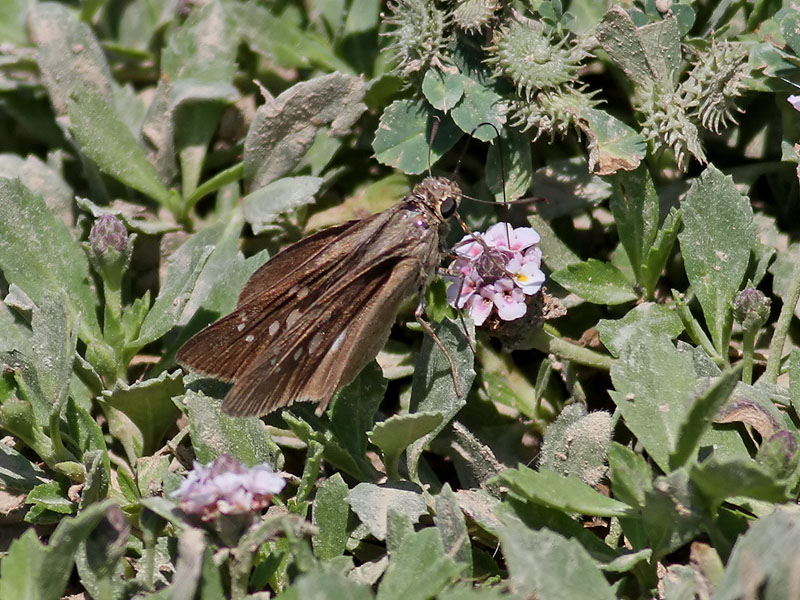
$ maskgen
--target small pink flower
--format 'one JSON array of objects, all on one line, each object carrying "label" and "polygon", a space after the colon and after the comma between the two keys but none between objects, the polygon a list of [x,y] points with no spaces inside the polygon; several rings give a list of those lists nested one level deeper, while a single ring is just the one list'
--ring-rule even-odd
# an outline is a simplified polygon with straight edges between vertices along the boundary
[{"label": "small pink flower", "polygon": [[788,102],[792,105],[794,109],[800,111],[800,95],[790,95],[787,99]]},{"label": "small pink flower", "polygon": [[252,513],[268,506],[273,495],[279,493],[285,485],[285,481],[267,465],[260,464],[248,469],[228,454],[222,454],[213,462],[205,465],[195,462],[193,468],[172,496],[181,498],[181,506],[186,513],[199,515],[205,522],[221,515]]},{"label": "small pink flower", "polygon": [[460,273],[461,277],[453,276],[448,291],[448,302],[458,308],[466,307],[471,318],[480,326],[494,311],[501,320],[515,320],[525,315],[527,305],[524,298],[539,292],[545,280],[545,276],[541,269],[542,252],[538,245],[541,236],[530,227],[512,228],[509,224],[501,222],[491,226],[486,232],[465,236],[453,249],[457,257],[450,266],[451,272]]}]

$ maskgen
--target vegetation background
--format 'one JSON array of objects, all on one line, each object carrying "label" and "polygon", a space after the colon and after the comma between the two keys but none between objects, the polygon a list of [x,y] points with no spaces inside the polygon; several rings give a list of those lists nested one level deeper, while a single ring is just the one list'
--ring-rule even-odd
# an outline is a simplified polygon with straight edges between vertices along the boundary
[{"label": "vegetation background", "polygon": [[[5,1],[0,12],[0,378],[0,598],[347,598],[479,600],[513,596],[546,600],[800,598],[799,340],[800,252],[797,235],[800,116],[789,98],[800,81],[800,12],[795,1],[655,2],[444,0],[195,1],[101,0],[66,2]],[[180,371],[174,353],[193,333],[232,309],[247,278],[281,247],[315,230],[384,209],[401,199],[428,169],[460,180],[469,196],[486,200],[541,199],[511,205],[511,222],[537,229],[549,281],[523,326],[467,329],[478,345],[473,354],[438,282],[429,289],[429,315],[454,360],[465,397],[457,397],[444,354],[414,327],[410,303],[379,359],[339,393],[323,416],[300,404],[262,419],[234,419],[220,413],[226,385]],[[248,467],[266,463],[288,482],[264,515],[203,521],[181,509],[174,495],[195,459],[204,465],[227,453]],[[461,215],[476,232],[507,216],[502,207],[464,201]]]}]

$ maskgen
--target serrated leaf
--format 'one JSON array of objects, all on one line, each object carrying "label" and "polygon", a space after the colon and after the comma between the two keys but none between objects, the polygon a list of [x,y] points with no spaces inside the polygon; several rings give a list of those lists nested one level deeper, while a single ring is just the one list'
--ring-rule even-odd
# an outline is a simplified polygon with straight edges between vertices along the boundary
[{"label": "serrated leaf", "polygon": [[596,327],[602,342],[613,356],[618,357],[638,331],[644,329],[656,335],[665,334],[671,339],[676,338],[684,329],[682,322],[675,312],[666,306],[654,303],[644,303],[636,306],[627,313],[623,318],[615,320],[600,319]]},{"label": "serrated leaf", "polygon": [[[68,390],[77,341],[77,330],[75,322],[75,315],[70,314],[67,297],[63,291],[59,292],[54,290],[45,292],[39,303],[38,308],[33,311],[32,324],[32,345],[34,364],[40,389],[47,404],[47,414],[61,409]],[[34,401],[34,409],[38,405]]]},{"label": "serrated leaf", "polygon": [[702,307],[706,322],[716,349],[722,355],[726,355],[731,325],[731,303],[742,283],[755,239],[755,227],[752,208],[749,201],[738,192],[732,179],[710,165],[692,185],[682,204],[684,228],[679,237],[687,275],[694,291]]},{"label": "serrated leaf", "polygon": [[452,579],[458,574],[460,566],[445,554],[438,530],[434,528],[426,528],[421,531],[410,534],[399,548],[393,555],[380,584],[376,598],[380,600],[405,600],[411,598],[432,598]]},{"label": "serrated leaf", "polygon": [[678,433],[688,411],[688,402],[695,390],[696,377],[690,354],[678,352],[666,336],[643,331],[633,337],[618,360],[612,365],[611,375],[616,391],[609,392],[628,427],[646,449],[649,455],[665,473],[669,470],[669,455],[676,446]]},{"label": "serrated leaf", "polygon": [[700,533],[703,522],[710,518],[708,504],[698,493],[683,468],[665,476],[656,478],[653,487],[645,493],[645,503],[641,513],[644,528],[653,550],[653,559],[657,560],[694,539]]},{"label": "serrated leaf", "polygon": [[700,463],[691,467],[690,476],[693,483],[709,500],[714,508],[731,497],[743,497],[777,503],[789,501],[785,481],[776,479],[770,470],[748,458],[726,460],[713,456]]},{"label": "serrated leaf", "polygon": [[519,496],[532,502],[567,512],[576,512],[587,515],[624,517],[630,513],[630,506],[603,495],[576,477],[566,477],[552,471],[535,471],[520,464],[517,469],[508,469],[497,477]]},{"label": "serrated leaf", "polygon": [[274,99],[268,99],[258,110],[246,138],[244,155],[245,177],[249,182],[252,189],[258,189],[288,173],[297,165],[314,142],[318,130],[325,125],[330,125],[331,135],[340,136],[347,134],[367,107],[363,102],[365,84],[363,79],[340,73],[332,74],[296,84]]},{"label": "serrated leaf", "polygon": [[634,82],[641,85],[656,78],[656,74],[648,59],[648,52],[644,46],[638,30],[631,17],[622,6],[612,6],[603,17],[602,21],[598,25],[596,34],[599,43],[612,60],[617,63]]},{"label": "serrated leaf", "polygon": [[348,537],[347,528],[349,509],[347,499],[349,490],[341,475],[336,473],[321,484],[317,490],[312,509],[312,522],[318,530],[312,539],[315,554],[321,560],[327,560],[343,555]]},{"label": "serrated leaf", "polygon": [[166,207],[170,201],[170,193],[160,180],[157,171],[148,160],[143,150],[127,126],[116,113],[113,107],[97,93],[88,88],[72,91],[67,101],[67,109],[70,120],[70,130],[80,145],[82,152],[95,163],[100,170],[128,186],[143,193]]},{"label": "serrated leaf", "polygon": [[374,537],[380,540],[386,539],[387,531],[387,520],[389,509],[391,508],[405,515],[412,523],[416,523],[422,515],[427,513],[427,505],[419,487],[409,482],[396,482],[378,485],[365,482],[361,482],[351,489],[348,495],[348,503],[353,511]]},{"label": "serrated leaf", "polygon": [[576,539],[568,539],[552,531],[545,529],[534,531],[520,522],[508,520],[498,535],[509,572],[511,583],[515,592],[525,597],[546,598],[550,600],[613,600],[615,595],[605,578],[583,546]]},{"label": "serrated leaf", "polygon": [[632,301],[638,298],[633,288],[633,283],[629,281],[621,271],[611,264],[602,262],[596,259],[590,259],[587,261],[570,265],[565,268],[552,273],[551,278],[569,291],[592,303],[614,305]]},{"label": "serrated leaf", "polygon": [[446,113],[456,105],[461,98],[464,92],[464,84],[466,79],[459,73],[455,73],[448,71],[441,71],[432,67],[425,74],[422,84],[422,91],[426,98],[431,104],[436,109]]},{"label": "serrated leaf", "polygon": [[314,202],[314,197],[323,182],[322,178],[305,176],[285,177],[272,182],[252,192],[243,199],[243,210],[246,221],[251,224],[254,234],[257,235],[268,230],[270,225],[274,223],[278,216]]},{"label": "serrated leaf", "polygon": [[460,138],[462,134],[450,118],[446,116],[441,117],[435,138],[430,142],[435,113],[428,105],[420,101],[404,100],[397,100],[384,110],[372,146],[377,160],[383,164],[391,166],[409,174],[418,174],[423,172],[431,165],[436,163]]},{"label": "serrated leaf", "polygon": [[434,430],[412,444],[407,451],[407,463],[409,472],[413,481],[417,473],[417,465],[422,452],[429,442],[450,422],[466,403],[466,397],[475,377],[474,356],[467,340],[467,335],[474,339],[474,326],[469,322],[466,334],[460,322],[447,319],[435,329],[435,333],[448,352],[454,363],[456,370],[456,378],[461,396],[456,393],[449,362],[439,346],[427,335],[424,340],[417,358],[412,385],[410,407],[413,412],[439,413],[443,417],[442,421]]},{"label": "serrated leaf", "polygon": [[221,402],[189,389],[182,398],[189,420],[192,445],[198,460],[205,464],[211,462],[224,453],[228,453],[247,466],[252,466],[258,463],[266,463],[276,470],[282,469],[283,459],[282,454],[270,437],[262,421],[257,418],[230,417],[221,412]]},{"label": "serrated leaf", "polygon": [[[15,284],[37,304],[41,301],[46,290],[65,288],[72,313],[82,315],[80,329],[81,338],[85,341],[99,339],[101,335],[96,315],[97,300],[89,280],[88,262],[84,253],[74,241],[64,224],[49,211],[42,198],[29,190],[18,181],[0,178],[0,267],[7,282]],[[48,252],[31,252],[30,248],[46,248]]]}]

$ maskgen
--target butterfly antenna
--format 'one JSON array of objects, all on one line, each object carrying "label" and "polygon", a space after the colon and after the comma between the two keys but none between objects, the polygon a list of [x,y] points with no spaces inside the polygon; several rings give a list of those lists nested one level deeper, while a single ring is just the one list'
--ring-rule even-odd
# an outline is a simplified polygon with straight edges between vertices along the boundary
[{"label": "butterfly antenna", "polygon": [[428,165],[427,169],[429,178],[431,176],[431,167],[432,147],[436,137],[440,123],[440,119],[438,115],[434,115],[432,124],[429,144],[428,151]]}]

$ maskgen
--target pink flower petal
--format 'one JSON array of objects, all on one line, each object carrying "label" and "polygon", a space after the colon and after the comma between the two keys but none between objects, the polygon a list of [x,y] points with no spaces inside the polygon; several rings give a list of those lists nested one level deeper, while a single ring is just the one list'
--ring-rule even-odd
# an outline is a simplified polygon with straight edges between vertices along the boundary
[{"label": "pink flower petal", "polygon": [[468,314],[473,320],[475,325],[479,326],[483,324],[490,314],[494,305],[491,300],[480,295],[474,295],[469,302]]},{"label": "pink flower petal", "polygon": [[800,95],[790,95],[787,99],[788,102],[792,105],[794,109],[800,111]]}]

